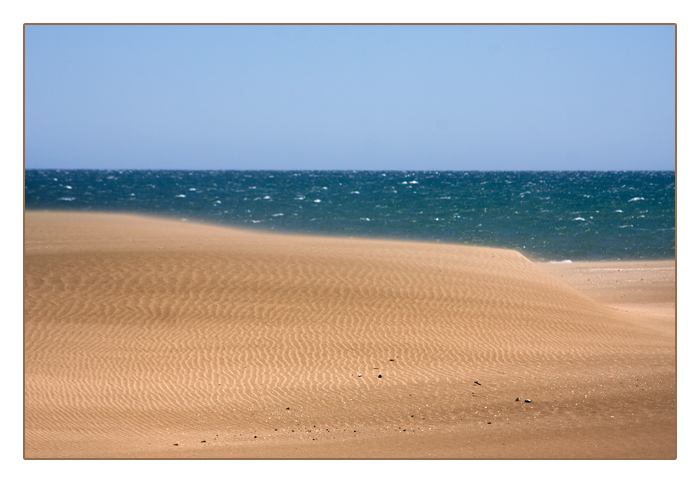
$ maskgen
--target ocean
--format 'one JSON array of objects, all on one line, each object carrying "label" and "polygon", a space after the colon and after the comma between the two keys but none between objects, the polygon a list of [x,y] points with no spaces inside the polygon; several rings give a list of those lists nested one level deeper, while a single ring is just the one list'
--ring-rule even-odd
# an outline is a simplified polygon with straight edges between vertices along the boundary
[{"label": "ocean", "polygon": [[535,261],[675,259],[675,171],[566,172],[514,171],[483,172],[407,171],[179,171],[153,170],[25,170],[25,208],[36,210],[108,211],[154,215],[233,226],[293,233],[403,239],[515,249]]}]

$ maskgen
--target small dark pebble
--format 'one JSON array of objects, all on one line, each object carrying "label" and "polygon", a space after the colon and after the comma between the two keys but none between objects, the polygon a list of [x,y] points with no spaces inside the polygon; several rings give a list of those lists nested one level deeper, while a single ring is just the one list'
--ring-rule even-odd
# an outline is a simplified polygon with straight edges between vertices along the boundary
[{"label": "small dark pebble", "polygon": [[172,445],[177,446],[179,445],[176,443]]},{"label": "small dark pebble", "polygon": [[490,422],[486,423],[489,424],[493,424]]},{"label": "small dark pebble", "polygon": [[382,375],[378,375],[378,378],[382,378]]},{"label": "small dark pebble", "polygon": [[286,410],[290,410],[290,407],[287,407]]},{"label": "small dark pebble", "polygon": [[529,399],[525,399],[524,402],[526,403],[530,403],[533,402]]},{"label": "small dark pebble", "polygon": [[206,443],[206,440],[202,440],[201,443]]},{"label": "small dark pebble", "polygon": [[389,361],[394,361],[394,359],[389,359]]},{"label": "small dark pebble", "polygon": [[520,401],[520,398],[518,397],[514,400],[516,401]]},{"label": "small dark pebble", "polygon": [[478,381],[474,381],[474,384],[477,385],[481,385]]},{"label": "small dark pebble", "polygon": [[257,436],[254,436],[254,438],[257,438]]}]

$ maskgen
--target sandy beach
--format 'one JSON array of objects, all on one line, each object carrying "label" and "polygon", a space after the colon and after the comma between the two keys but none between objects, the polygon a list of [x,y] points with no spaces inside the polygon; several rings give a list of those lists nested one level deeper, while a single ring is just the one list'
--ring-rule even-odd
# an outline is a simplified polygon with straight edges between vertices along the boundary
[{"label": "sandy beach", "polygon": [[413,242],[273,234],[133,215],[30,211],[25,214],[24,281],[24,457],[31,458],[458,458],[675,459],[677,451],[675,261],[534,263],[513,250]]}]

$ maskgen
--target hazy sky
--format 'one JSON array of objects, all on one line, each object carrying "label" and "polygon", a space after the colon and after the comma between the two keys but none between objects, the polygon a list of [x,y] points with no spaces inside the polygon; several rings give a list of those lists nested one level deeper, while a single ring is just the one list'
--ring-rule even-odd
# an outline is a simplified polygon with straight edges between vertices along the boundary
[{"label": "hazy sky", "polygon": [[674,170],[675,158],[675,26],[41,26],[25,26],[25,168],[197,169],[518,170],[561,169],[584,170]]}]

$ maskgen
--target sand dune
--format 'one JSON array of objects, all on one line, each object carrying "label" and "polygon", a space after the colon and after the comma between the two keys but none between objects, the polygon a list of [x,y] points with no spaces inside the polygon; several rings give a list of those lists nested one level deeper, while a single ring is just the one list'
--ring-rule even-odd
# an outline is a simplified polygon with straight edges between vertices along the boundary
[{"label": "sand dune", "polygon": [[177,221],[113,214],[27,212],[25,219],[25,457],[30,458],[433,458],[676,458],[675,329],[668,316],[669,289],[662,291],[657,313],[597,301],[595,290],[587,292],[560,273],[532,263],[515,251],[438,244],[270,234]]}]

